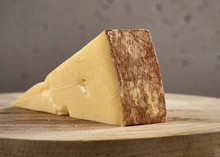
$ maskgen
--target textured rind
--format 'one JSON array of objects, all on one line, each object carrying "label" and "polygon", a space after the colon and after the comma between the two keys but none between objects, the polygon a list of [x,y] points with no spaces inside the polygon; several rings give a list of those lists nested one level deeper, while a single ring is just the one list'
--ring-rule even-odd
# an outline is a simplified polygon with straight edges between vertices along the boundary
[{"label": "textured rind", "polygon": [[153,123],[164,122],[166,121],[166,107],[164,95],[164,91],[157,58],[153,44],[150,35],[149,31],[144,29],[129,30],[123,29],[117,29],[113,30],[105,30],[111,49],[111,53],[112,57],[116,70],[119,80],[120,96],[122,104],[123,116],[123,125],[133,125]]}]

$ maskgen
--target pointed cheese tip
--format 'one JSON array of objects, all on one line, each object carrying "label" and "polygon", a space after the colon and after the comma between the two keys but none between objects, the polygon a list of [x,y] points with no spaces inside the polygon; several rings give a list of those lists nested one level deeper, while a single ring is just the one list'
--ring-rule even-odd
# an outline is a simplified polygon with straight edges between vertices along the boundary
[{"label": "pointed cheese tip", "polygon": [[28,90],[20,97],[12,103],[12,106],[15,107],[23,108],[25,109],[38,111],[51,113],[59,115],[69,115],[68,109],[65,105],[61,105],[59,106],[53,103],[53,98],[51,95],[49,85],[46,80],[46,82],[42,82],[35,85]]},{"label": "pointed cheese tip", "polygon": [[14,107],[19,107],[19,105],[23,100],[24,102],[25,97],[24,99],[25,96],[23,95],[26,95],[27,92],[24,93],[18,98],[13,102],[12,103],[11,105]]},{"label": "pointed cheese tip", "polygon": [[12,107],[17,107],[21,106],[18,104],[20,104],[26,100],[28,98],[32,96],[40,93],[47,88],[47,84],[46,86],[45,82],[41,82],[35,85],[29,89],[24,93],[10,105],[14,106]]},{"label": "pointed cheese tip", "polygon": [[14,102],[13,101],[11,105],[14,107],[17,107],[17,105],[19,101],[20,98],[16,99]]}]

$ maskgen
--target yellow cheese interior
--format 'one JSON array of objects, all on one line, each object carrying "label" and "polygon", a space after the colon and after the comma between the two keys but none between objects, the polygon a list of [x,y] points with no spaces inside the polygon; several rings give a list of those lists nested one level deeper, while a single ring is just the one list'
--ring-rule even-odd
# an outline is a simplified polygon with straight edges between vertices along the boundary
[{"label": "yellow cheese interior", "polygon": [[14,106],[34,110],[52,113],[60,115],[69,115],[72,117],[106,123],[110,124],[123,125],[122,118],[122,107],[119,92],[119,84],[114,65],[112,60],[109,43],[105,34],[105,32],[103,32],[78,52],[59,66],[46,77],[45,81],[37,84],[27,91],[18,99],[13,104]]}]

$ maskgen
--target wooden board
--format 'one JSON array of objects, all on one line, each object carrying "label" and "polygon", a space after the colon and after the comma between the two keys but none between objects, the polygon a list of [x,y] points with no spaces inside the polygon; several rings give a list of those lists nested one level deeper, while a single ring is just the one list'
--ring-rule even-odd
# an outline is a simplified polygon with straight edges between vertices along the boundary
[{"label": "wooden board", "polygon": [[0,94],[0,156],[45,156],[49,157],[62,156],[154,156],[176,156],[174,157],[183,156],[210,156],[208,157],[220,156],[220,99],[218,98],[171,94],[166,94],[167,112],[168,110],[167,123],[134,126],[128,127],[120,127],[76,119],[66,116],[60,116],[10,107],[11,102],[21,95],[21,93],[9,93],[7,94]]}]

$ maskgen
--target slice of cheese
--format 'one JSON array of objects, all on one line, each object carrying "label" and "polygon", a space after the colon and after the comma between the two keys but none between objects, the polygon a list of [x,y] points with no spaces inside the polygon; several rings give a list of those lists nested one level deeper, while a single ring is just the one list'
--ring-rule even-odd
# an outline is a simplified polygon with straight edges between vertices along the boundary
[{"label": "slice of cheese", "polygon": [[165,122],[166,114],[166,108],[163,87],[158,62],[152,42],[149,31],[142,29],[129,30],[123,29],[117,29],[113,30],[105,30],[83,48],[55,69],[46,77],[45,81],[37,84],[27,91],[13,103],[13,106],[19,107],[27,109],[52,113],[60,115],[69,115],[72,117],[122,126],[162,122]]}]

